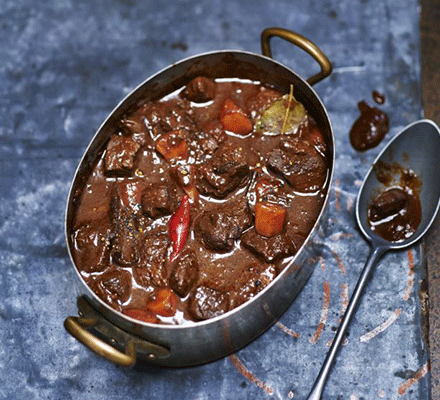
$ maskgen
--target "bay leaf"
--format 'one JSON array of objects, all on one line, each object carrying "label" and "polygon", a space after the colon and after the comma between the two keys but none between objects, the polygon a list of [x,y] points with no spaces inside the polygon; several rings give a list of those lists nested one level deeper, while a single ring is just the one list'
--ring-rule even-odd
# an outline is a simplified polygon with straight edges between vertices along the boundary
[{"label": "bay leaf", "polygon": [[307,113],[304,107],[300,102],[296,101],[292,94],[286,94],[271,103],[271,104],[262,114],[257,120],[255,124],[257,131],[268,135],[291,134],[295,134],[297,131],[299,126],[307,121]]}]

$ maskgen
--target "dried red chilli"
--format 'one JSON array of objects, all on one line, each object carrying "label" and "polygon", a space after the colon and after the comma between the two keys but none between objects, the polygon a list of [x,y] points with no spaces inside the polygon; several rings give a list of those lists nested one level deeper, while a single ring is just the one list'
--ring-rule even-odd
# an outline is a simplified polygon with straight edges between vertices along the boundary
[{"label": "dried red chilli", "polygon": [[169,224],[169,234],[172,245],[173,250],[170,259],[171,262],[175,261],[178,256],[183,248],[185,244],[189,230],[190,224],[190,200],[188,195],[184,194],[182,197],[181,202],[178,208],[175,212],[170,219]]}]

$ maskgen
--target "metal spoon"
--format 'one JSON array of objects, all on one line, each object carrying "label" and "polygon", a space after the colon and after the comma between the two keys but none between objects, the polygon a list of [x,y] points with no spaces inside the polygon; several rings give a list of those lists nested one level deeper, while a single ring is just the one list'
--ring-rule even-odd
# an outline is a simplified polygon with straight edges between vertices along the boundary
[{"label": "metal spoon", "polygon": [[[401,249],[413,244],[423,236],[431,225],[439,208],[440,202],[440,131],[436,124],[428,120],[420,120],[411,124],[393,138],[378,156],[367,174],[359,192],[356,205],[356,218],[360,229],[371,244],[370,254],[360,276],[340,325],[321,369],[309,395],[307,400],[319,400],[348,326],[355,313],[364,288],[366,285],[373,270],[381,256],[387,251]],[[379,161],[389,164],[397,163],[403,168],[412,170],[418,176],[422,183],[420,194],[420,199],[422,210],[421,222],[413,235],[403,241],[395,243],[381,238],[373,232],[367,222],[367,209],[374,195],[378,194],[378,189],[384,188],[383,184],[378,181],[373,168]]]}]

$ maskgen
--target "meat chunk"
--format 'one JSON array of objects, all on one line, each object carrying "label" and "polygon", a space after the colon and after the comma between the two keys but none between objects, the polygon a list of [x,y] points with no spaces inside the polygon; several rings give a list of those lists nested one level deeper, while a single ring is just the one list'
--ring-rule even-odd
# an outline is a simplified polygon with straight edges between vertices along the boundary
[{"label": "meat chunk", "polygon": [[147,289],[151,289],[154,287],[163,287],[167,285],[167,278],[168,274],[166,265],[167,261],[168,250],[170,243],[168,235],[159,231],[160,232],[149,232],[143,236],[140,246],[139,258],[138,262],[134,265],[133,274],[136,283]]},{"label": "meat chunk", "polygon": [[254,187],[255,195],[255,203],[264,202],[272,203],[276,204],[285,208],[290,208],[291,204],[291,200],[289,196],[289,191],[286,183],[281,178],[277,178],[270,176],[266,175],[258,176],[257,174],[256,182]]},{"label": "meat chunk", "polygon": [[226,139],[226,134],[224,131],[220,122],[216,120],[210,120],[208,123],[204,124],[201,130],[197,134],[198,139],[202,152],[202,156],[206,158],[206,155],[212,155],[218,148]]},{"label": "meat chunk", "polygon": [[166,184],[157,183],[159,184],[152,184],[144,189],[142,197],[142,209],[145,214],[154,219],[167,215],[171,215],[176,210],[178,203],[177,193],[175,185],[170,183]]},{"label": "meat chunk", "polygon": [[268,285],[276,277],[276,271],[273,265],[267,266],[263,264],[255,263],[249,266],[243,271],[235,282],[233,291],[231,291],[230,296],[231,308],[237,307],[252,298]]},{"label": "meat chunk", "polygon": [[120,203],[120,198],[116,196],[113,200],[111,218],[112,230],[114,233],[111,250],[112,260],[123,267],[128,267],[137,262],[139,258],[138,239],[139,232],[138,230],[136,214],[130,211]]},{"label": "meat chunk", "polygon": [[136,143],[132,138],[124,135],[113,135],[107,145],[104,159],[105,165],[105,170],[107,174],[118,175],[125,175],[132,172],[136,154],[140,147],[140,144]]},{"label": "meat chunk", "polygon": [[229,293],[207,286],[198,286],[195,291],[191,293],[189,303],[189,312],[195,320],[205,320],[219,316],[229,311]]},{"label": "meat chunk", "polygon": [[206,247],[214,250],[223,251],[230,251],[234,245],[234,241],[240,237],[243,231],[252,226],[252,216],[247,203],[243,197],[239,199],[227,202],[214,209],[205,211],[195,220],[195,231],[200,237]]},{"label": "meat chunk", "polygon": [[101,272],[108,266],[110,249],[110,227],[99,223],[89,223],[79,227],[74,231],[73,238],[76,250],[75,257],[78,267],[82,270],[88,273],[97,272]]},{"label": "meat chunk", "polygon": [[186,86],[182,94],[186,98],[194,102],[203,103],[214,99],[216,92],[216,84],[214,80],[206,77],[199,76],[191,80]]},{"label": "meat chunk", "polygon": [[124,267],[131,266],[140,260],[140,249],[143,238],[143,234],[148,227],[150,220],[142,214],[142,198],[145,186],[145,182],[141,179],[136,179],[126,178],[123,180],[119,180],[115,183],[112,196],[110,217],[112,233],[113,232],[111,253],[113,261]]},{"label": "meat chunk", "polygon": [[249,167],[246,160],[244,149],[236,144],[229,142],[224,142],[214,153],[211,159],[206,163],[199,167],[198,172],[197,188],[202,194],[209,195],[219,198],[223,198],[236,189],[241,185],[246,182],[249,176]]},{"label": "meat chunk", "polygon": [[134,264],[139,260],[138,237],[138,232],[135,227],[135,219],[128,217],[117,217],[118,223],[114,229],[115,234],[112,240],[112,245],[111,250],[112,260],[118,264],[124,267],[132,266]]},{"label": "meat chunk", "polygon": [[123,304],[129,299],[131,292],[131,275],[128,271],[116,269],[112,269],[105,272],[98,276],[91,284],[92,290],[102,299],[108,304],[119,310]]},{"label": "meat chunk", "polygon": [[397,214],[407,207],[409,200],[408,196],[405,191],[400,188],[390,188],[381,193],[379,196],[375,198],[370,206],[369,211],[369,219],[373,222],[377,222],[386,218]]},{"label": "meat chunk", "polygon": [[325,159],[320,155],[312,144],[306,141],[297,139],[283,141],[277,148],[268,153],[267,164],[268,168],[274,172],[281,175],[294,189],[300,192],[310,192],[315,191],[322,187],[327,177],[326,171],[327,167]]},{"label": "meat chunk", "polygon": [[268,263],[272,263],[281,258],[290,256],[296,253],[296,247],[292,239],[286,234],[281,234],[271,237],[265,237],[258,234],[254,229],[250,229],[242,235],[241,240],[242,245],[264,261]]},{"label": "meat chunk", "polygon": [[161,101],[152,103],[148,103],[144,106],[143,111],[145,117],[144,121],[148,130],[153,137],[156,138],[163,133],[181,129],[194,130],[196,129],[191,113],[190,105],[188,100],[178,97],[165,101]]},{"label": "meat chunk", "polygon": [[192,251],[186,251],[182,253],[173,266],[169,279],[170,286],[179,296],[184,297],[189,293],[198,279],[199,274],[198,267],[197,259],[195,255]]},{"label": "meat chunk", "polygon": [[137,111],[130,115],[124,117],[121,121],[121,126],[123,131],[128,132],[131,136],[133,140],[141,146],[147,146],[152,144],[152,139],[148,131],[145,121],[144,109],[145,105],[140,107]]}]

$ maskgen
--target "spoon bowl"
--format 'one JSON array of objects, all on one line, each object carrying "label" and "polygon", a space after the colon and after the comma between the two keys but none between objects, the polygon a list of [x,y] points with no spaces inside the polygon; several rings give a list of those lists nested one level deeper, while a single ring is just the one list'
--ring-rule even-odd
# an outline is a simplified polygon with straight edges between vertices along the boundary
[{"label": "spoon bowl", "polygon": [[[428,120],[420,120],[409,125],[392,139],[377,157],[365,178],[358,195],[356,205],[356,219],[360,229],[364,235],[371,243],[371,251],[348,304],[347,308],[325,360],[309,395],[307,400],[320,400],[324,387],[348,326],[357,308],[363,291],[375,266],[383,254],[389,250],[397,250],[411,245],[422,238],[433,222],[440,206],[440,131],[436,124]],[[391,186],[398,185],[402,169],[411,171],[419,178],[422,183],[419,194],[421,206],[421,220],[414,233],[402,241],[392,242],[381,237],[373,231],[368,223],[368,208],[374,198],[381,192]],[[387,165],[397,165],[395,176],[386,179],[386,185],[378,177],[376,172],[378,167],[381,163]]]},{"label": "spoon bowl", "polygon": [[[377,157],[365,178],[358,195],[356,205],[356,217],[359,227],[364,235],[369,241],[384,245],[388,244],[390,248],[401,249],[414,243],[424,235],[430,226],[439,208],[440,188],[440,131],[436,124],[429,120],[420,120],[409,125],[392,139]],[[422,183],[420,191],[420,201],[422,205],[422,219],[414,234],[402,241],[390,243],[380,237],[372,231],[367,221],[367,215],[368,207],[372,200],[379,192],[390,186],[380,182],[374,169],[380,161],[388,165],[397,164],[405,169],[413,171]],[[394,181],[399,182],[399,173],[395,172]]]}]

